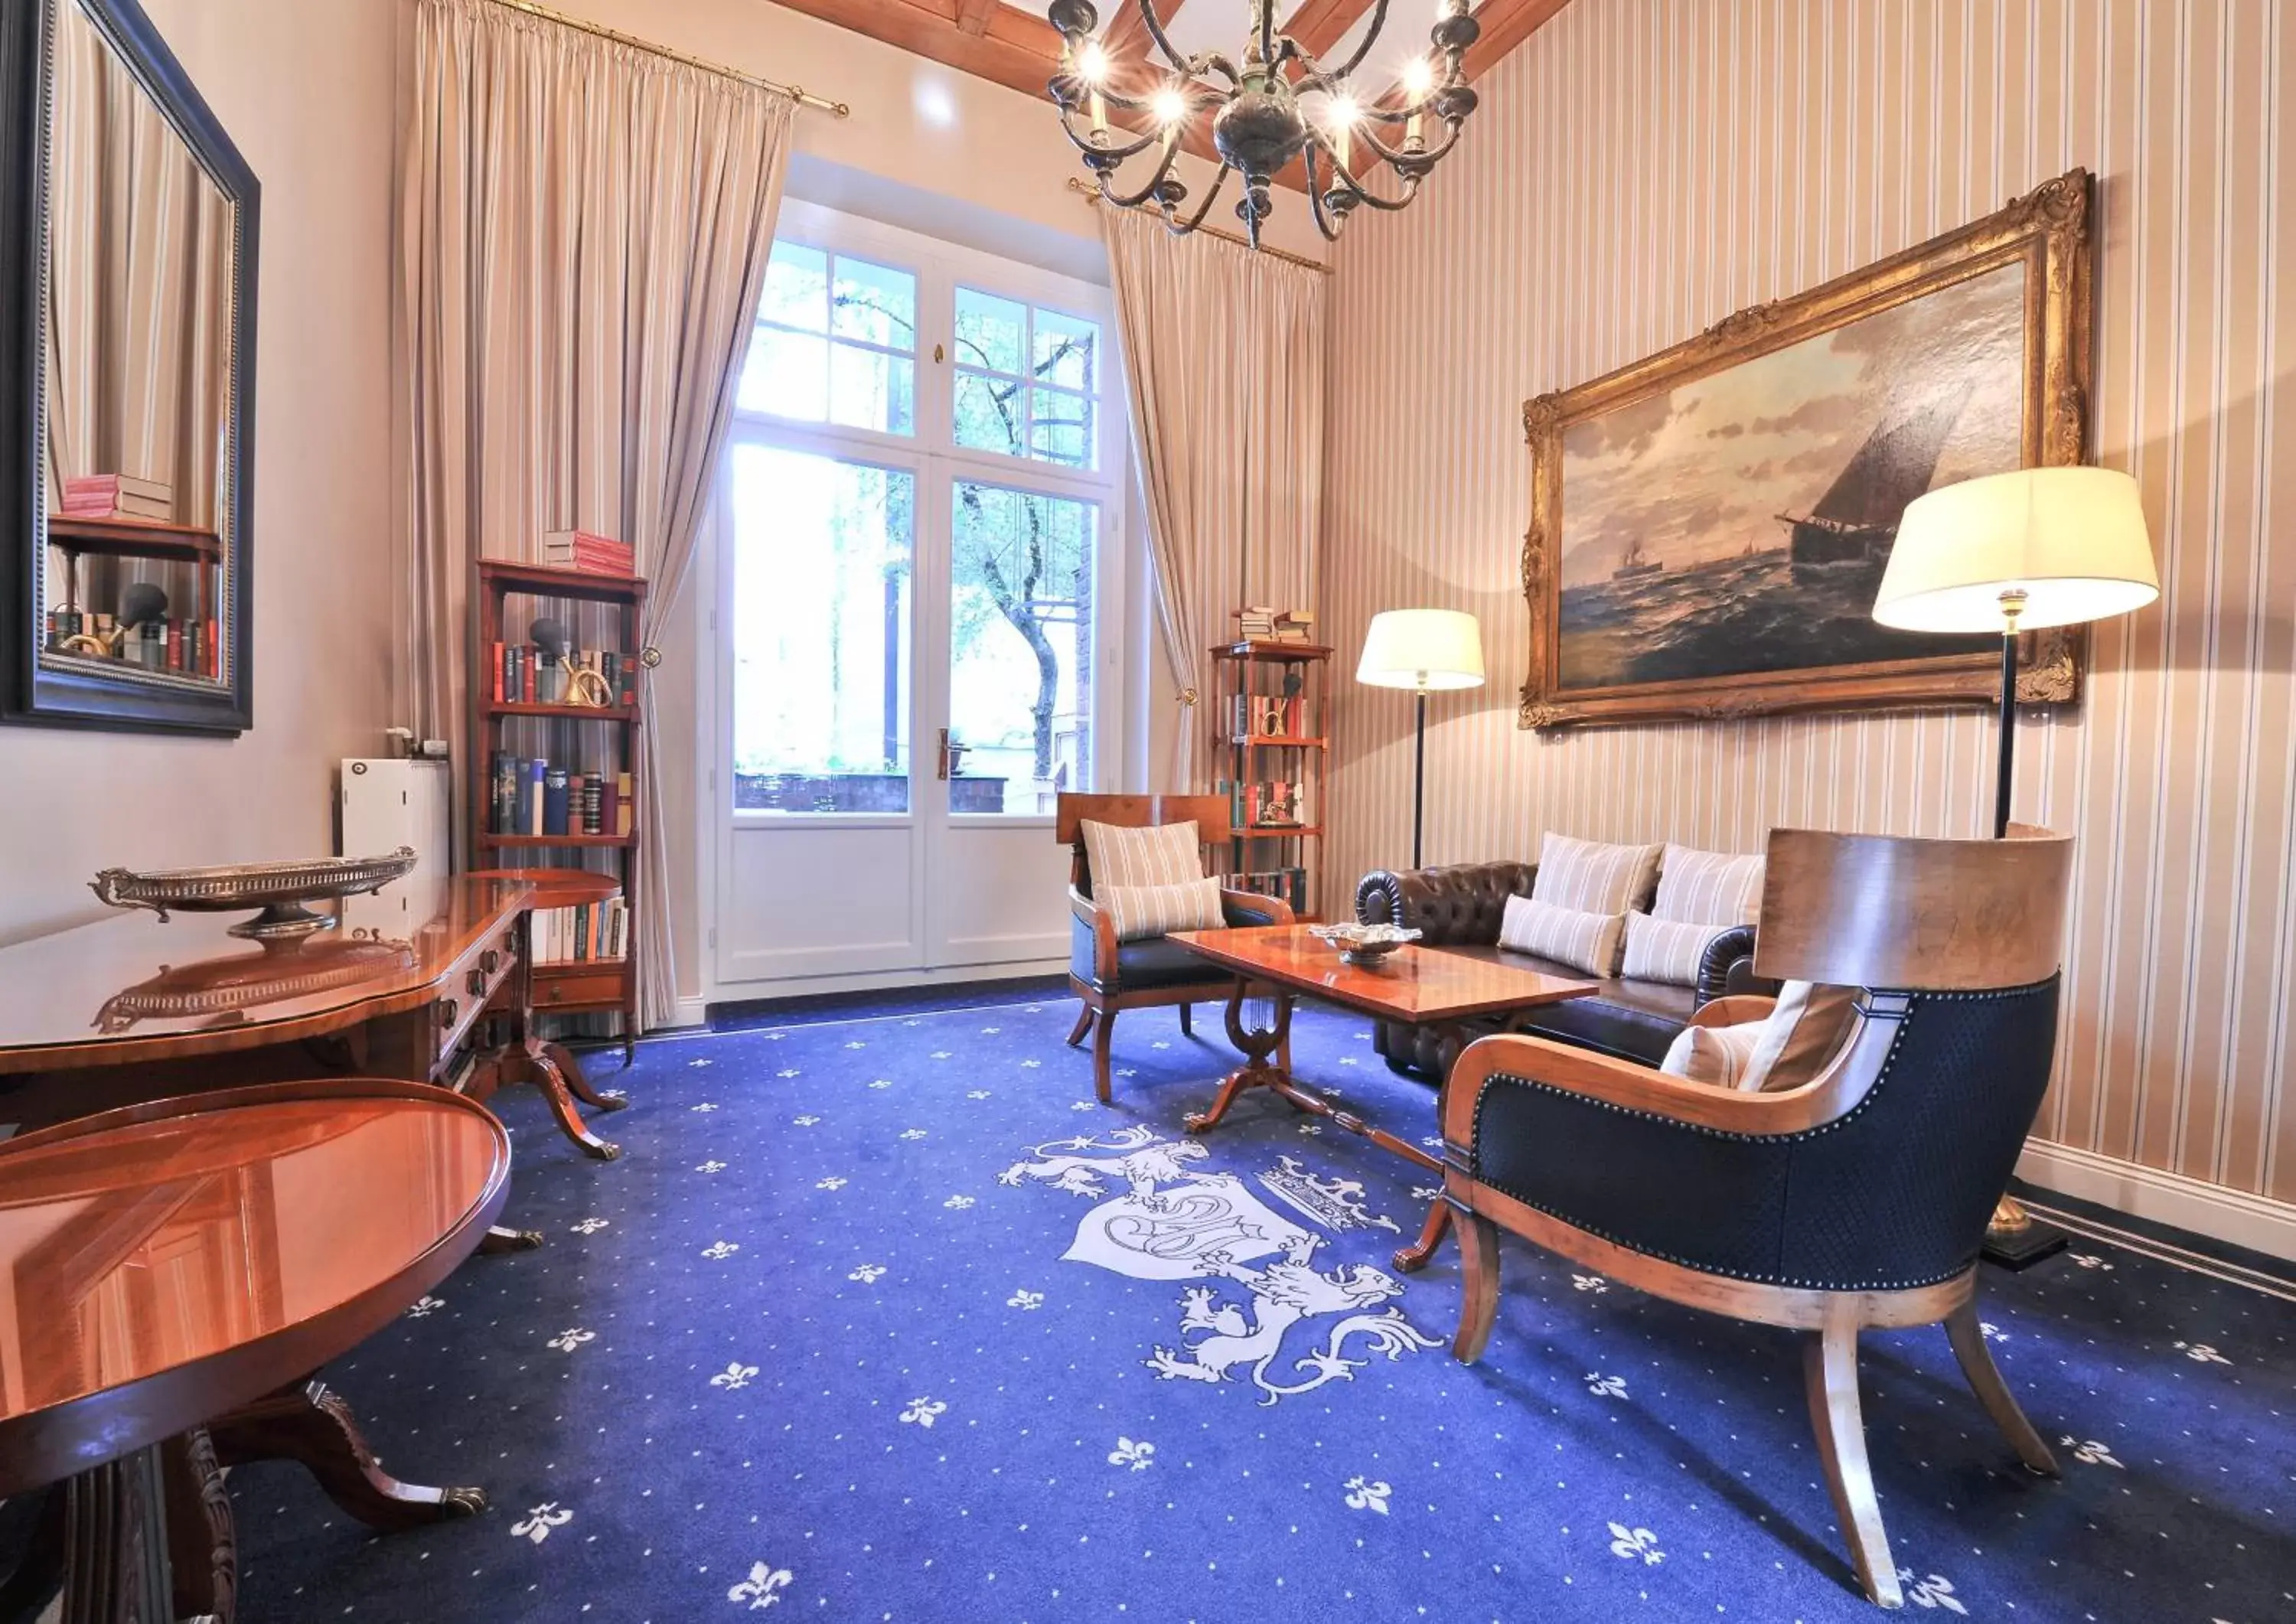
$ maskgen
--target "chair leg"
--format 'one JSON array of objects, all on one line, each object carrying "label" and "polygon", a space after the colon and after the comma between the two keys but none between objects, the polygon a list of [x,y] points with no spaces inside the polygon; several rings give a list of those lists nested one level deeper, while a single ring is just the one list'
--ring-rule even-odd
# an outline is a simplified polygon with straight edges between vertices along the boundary
[{"label": "chair leg", "polygon": [[2060,1472],[2053,1454],[2022,1412],[1986,1347],[1973,1296],[1947,1317],[1945,1328],[1964,1374],[1975,1394],[2030,1470],[2040,1475],[2055,1477]]},{"label": "chair leg", "polygon": [[1193,1036],[1193,1008],[1192,1004],[1183,1003],[1178,1005],[1180,1029],[1184,1036]]},{"label": "chair leg", "polygon": [[1079,1046],[1082,1040],[1092,1028],[1096,1013],[1093,1007],[1087,1005],[1081,1009],[1076,1024],[1065,1041],[1069,1046],[1075,1047]]},{"label": "chair leg", "polygon": [[1807,1395],[1820,1456],[1832,1497],[1862,1587],[1872,1601],[1885,1608],[1898,1608],[1904,1602],[1870,1472],[1860,1408],[1857,1346],[1859,1326],[1853,1314],[1830,1312],[1824,1330],[1805,1335],[1804,1356]]},{"label": "chair leg", "polygon": [[1100,1011],[1093,1036],[1095,1082],[1096,1096],[1103,1104],[1113,1103],[1111,1072],[1111,1047],[1116,1011],[1111,1008]]},{"label": "chair leg", "polygon": [[1497,1228],[1489,1218],[1471,1211],[1456,1211],[1453,1225],[1460,1248],[1463,1290],[1461,1316],[1453,1343],[1454,1357],[1464,1363],[1474,1363],[1484,1350],[1494,1325],[1500,1284]]}]

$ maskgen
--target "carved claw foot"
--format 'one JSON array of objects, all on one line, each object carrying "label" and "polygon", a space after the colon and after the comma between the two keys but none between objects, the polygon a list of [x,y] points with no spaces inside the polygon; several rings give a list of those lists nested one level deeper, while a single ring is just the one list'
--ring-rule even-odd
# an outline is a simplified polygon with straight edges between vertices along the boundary
[{"label": "carved claw foot", "polygon": [[496,1255],[536,1250],[544,1244],[544,1236],[540,1231],[516,1229],[496,1225],[488,1229],[477,1249],[480,1255]]}]

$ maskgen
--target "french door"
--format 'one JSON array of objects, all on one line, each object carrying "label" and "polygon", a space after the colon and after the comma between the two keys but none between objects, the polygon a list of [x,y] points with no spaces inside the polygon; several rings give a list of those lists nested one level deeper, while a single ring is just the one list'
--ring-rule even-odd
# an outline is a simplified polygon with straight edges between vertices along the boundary
[{"label": "french door", "polygon": [[781,983],[1009,967],[1066,956],[1065,855],[1052,835],[1054,797],[1112,783],[1118,718],[1122,429],[1104,290],[795,203],[785,209],[721,482],[718,504],[713,997],[757,996]]}]

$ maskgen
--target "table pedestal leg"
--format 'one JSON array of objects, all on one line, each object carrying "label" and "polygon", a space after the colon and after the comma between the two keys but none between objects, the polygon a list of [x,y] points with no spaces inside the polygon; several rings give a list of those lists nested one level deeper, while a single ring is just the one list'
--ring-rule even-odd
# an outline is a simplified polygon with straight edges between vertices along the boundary
[{"label": "table pedestal leg", "polygon": [[[580,1103],[602,1112],[618,1111],[627,1107],[629,1101],[622,1092],[601,1090],[588,1081],[577,1058],[560,1044],[545,1041],[541,1046],[543,1054],[559,1068],[568,1092]],[[630,1064],[626,1058],[625,1070]]]},{"label": "table pedestal leg", "polygon": [[1264,1029],[1246,1025],[1245,1006],[1251,985],[1239,977],[1227,1005],[1225,1022],[1230,1039],[1245,1057],[1245,1063],[1225,1078],[1210,1110],[1184,1117],[1184,1128],[1191,1134],[1204,1134],[1219,1124],[1236,1100],[1247,1090],[1259,1086],[1278,1090],[1290,1080],[1279,1067],[1269,1064],[1269,1057],[1287,1047],[1292,1004],[1291,995],[1279,988],[1274,991],[1271,1023]]},{"label": "table pedestal leg", "polygon": [[522,1230],[496,1224],[488,1229],[476,1250],[479,1255],[492,1256],[538,1249],[545,1242],[540,1231],[529,1229]]},{"label": "table pedestal leg", "polygon": [[275,1459],[292,1459],[310,1471],[323,1490],[341,1510],[378,1531],[394,1531],[477,1514],[488,1505],[484,1489],[474,1487],[431,1488],[404,1483],[382,1471],[342,1398],[315,1378],[234,1411],[209,1425],[217,1456],[225,1466]]}]

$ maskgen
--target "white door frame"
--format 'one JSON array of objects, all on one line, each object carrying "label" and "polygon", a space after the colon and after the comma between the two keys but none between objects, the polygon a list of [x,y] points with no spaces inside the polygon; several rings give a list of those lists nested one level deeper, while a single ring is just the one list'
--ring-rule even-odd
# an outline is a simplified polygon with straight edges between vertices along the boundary
[{"label": "white door frame", "polygon": [[[1054,848],[1052,816],[952,814],[938,773],[938,740],[948,707],[951,495],[962,480],[1093,502],[1099,513],[1094,603],[1093,747],[1087,789],[1115,788],[1128,756],[1126,689],[1128,495],[1134,484],[1126,392],[1109,290],[890,226],[794,201],[785,202],[776,237],[896,266],[919,277],[914,437],[742,414],[737,418],[704,531],[693,631],[698,650],[696,814],[702,923],[702,990],[705,1003],[1054,972],[1066,964],[1065,856]],[[758,443],[914,472],[916,533],[911,589],[910,809],[906,814],[741,814],[732,808],[733,673],[721,627],[734,568],[729,496],[732,446]],[[934,344],[953,332],[955,290],[961,283],[1096,319],[1103,335],[1096,412],[1097,471],[1086,473],[1038,462],[953,447],[954,366],[934,360]],[[906,828],[914,874],[905,955],[887,940],[881,954],[791,952],[791,974],[728,977],[718,947],[736,873],[734,843],[748,827],[796,835]],[[990,924],[970,937],[945,882],[953,865],[1001,848],[1006,862],[1041,841],[1044,861],[1025,886],[1029,903],[1044,886],[1041,919]]]}]

